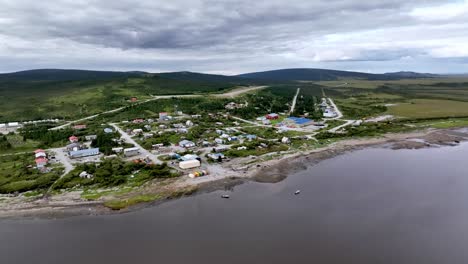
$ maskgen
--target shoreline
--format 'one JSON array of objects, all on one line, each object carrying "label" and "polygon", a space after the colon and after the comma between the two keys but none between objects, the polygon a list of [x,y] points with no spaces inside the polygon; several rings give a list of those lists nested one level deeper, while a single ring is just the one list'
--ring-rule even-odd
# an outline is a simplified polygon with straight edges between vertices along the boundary
[{"label": "shoreline", "polygon": [[12,204],[4,203],[5,196],[0,196],[0,220],[7,219],[44,219],[63,218],[88,215],[107,215],[127,213],[153,206],[182,197],[215,191],[225,188],[230,188],[248,181],[263,183],[275,183],[286,179],[288,175],[300,170],[306,169],[328,159],[351,152],[372,147],[387,147],[393,149],[417,149],[442,146],[455,146],[460,142],[468,140],[468,129],[456,128],[452,129],[430,129],[415,132],[386,134],[379,137],[367,138],[347,139],[336,142],[322,148],[315,149],[288,154],[266,161],[256,162],[236,168],[232,167],[220,166],[214,174],[195,179],[191,179],[184,176],[164,182],[150,183],[131,194],[150,194],[155,195],[161,188],[171,190],[160,198],[149,202],[145,201],[126,207],[121,210],[113,210],[104,206],[105,200],[89,201],[82,199],[77,191],[73,191],[53,196],[46,200],[42,199],[28,198]]}]

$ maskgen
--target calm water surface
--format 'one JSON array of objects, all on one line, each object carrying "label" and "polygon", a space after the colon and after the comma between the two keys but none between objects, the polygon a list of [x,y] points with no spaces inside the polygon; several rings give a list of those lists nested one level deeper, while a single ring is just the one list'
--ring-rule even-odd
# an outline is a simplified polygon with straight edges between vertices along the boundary
[{"label": "calm water surface", "polygon": [[[19,263],[49,264],[130,263],[325,263],[394,264],[468,263],[468,143],[457,147],[417,150],[368,149],[340,156],[323,162],[291,176],[281,183],[273,184],[248,183],[234,188],[229,200],[220,198],[222,191],[181,199],[128,214],[108,216],[91,216],[54,220],[0,220],[0,263],[10,264]],[[299,196],[292,195],[297,188],[303,190]]]}]

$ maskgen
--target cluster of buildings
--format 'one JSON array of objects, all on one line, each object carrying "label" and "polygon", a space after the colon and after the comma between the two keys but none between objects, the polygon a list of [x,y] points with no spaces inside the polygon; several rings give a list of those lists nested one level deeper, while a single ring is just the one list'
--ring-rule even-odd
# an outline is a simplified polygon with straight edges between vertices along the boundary
[{"label": "cluster of buildings", "polygon": [[[67,149],[70,158],[74,159],[87,157],[99,155],[100,153],[99,148],[87,148],[87,146],[79,142],[79,138],[73,135],[69,137],[69,139],[70,144],[66,145],[66,151]],[[88,139],[94,139],[96,135],[91,135],[86,137],[88,137]]]}]

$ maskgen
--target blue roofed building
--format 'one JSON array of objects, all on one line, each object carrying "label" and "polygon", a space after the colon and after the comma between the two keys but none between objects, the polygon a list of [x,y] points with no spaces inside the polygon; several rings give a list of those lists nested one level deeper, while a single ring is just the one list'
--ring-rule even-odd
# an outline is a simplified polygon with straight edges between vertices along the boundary
[{"label": "blue roofed building", "polygon": [[314,121],[310,119],[302,117],[289,117],[283,121],[284,125],[291,127],[301,127],[305,126],[312,125]]}]

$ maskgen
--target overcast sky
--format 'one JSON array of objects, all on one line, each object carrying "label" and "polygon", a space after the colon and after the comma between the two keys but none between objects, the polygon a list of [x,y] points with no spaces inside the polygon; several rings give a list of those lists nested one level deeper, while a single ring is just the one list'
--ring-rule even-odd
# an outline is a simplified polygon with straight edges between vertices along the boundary
[{"label": "overcast sky", "polygon": [[455,73],[468,72],[468,1],[408,0],[369,1],[357,0],[172,0],[101,0],[97,1],[87,0],[0,0],[0,72],[5,72],[41,68],[70,68],[104,70],[138,70],[154,72],[183,70],[213,73],[233,74],[273,69],[305,67],[363,71],[368,72],[382,72],[406,70],[439,73]]}]

